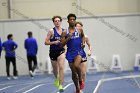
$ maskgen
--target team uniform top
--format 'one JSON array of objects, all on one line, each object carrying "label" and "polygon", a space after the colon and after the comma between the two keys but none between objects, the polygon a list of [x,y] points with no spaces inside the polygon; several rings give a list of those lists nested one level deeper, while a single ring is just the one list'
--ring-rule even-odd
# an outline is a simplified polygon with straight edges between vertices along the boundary
[{"label": "team uniform top", "polygon": [[[67,43],[67,50],[66,57],[69,63],[70,62],[74,62],[74,58],[78,55],[82,55],[81,56],[83,55],[82,46],[81,48],[82,40],[81,36],[78,30],[76,28],[70,39]],[[67,36],[65,37],[67,37],[69,33],[68,29],[66,30],[67,32]]]},{"label": "team uniform top", "polygon": [[[58,34],[56,28],[54,27],[53,29],[54,33],[52,38],[49,40],[52,42],[58,40],[60,41],[61,37],[62,36]],[[55,44],[51,45],[50,46],[50,51],[60,51],[64,49],[65,48],[60,48],[60,44],[57,45]],[[64,29],[61,30],[64,31]]]},{"label": "team uniform top", "polygon": [[38,50],[38,46],[35,38],[31,37],[26,39],[24,44],[26,44],[24,46],[27,52],[27,56],[36,56]]},{"label": "team uniform top", "polygon": [[[67,50],[68,52],[77,51],[81,50],[81,46],[82,40],[81,42],[81,37],[77,29],[75,29],[75,31],[72,35],[70,39],[67,43]],[[67,31],[67,36],[69,33],[67,29]]]},{"label": "team uniform top", "polygon": [[4,46],[6,53],[6,55],[4,56],[9,57],[15,57],[15,51],[14,50],[19,46],[12,40],[9,40],[5,41],[2,45],[3,48]]}]

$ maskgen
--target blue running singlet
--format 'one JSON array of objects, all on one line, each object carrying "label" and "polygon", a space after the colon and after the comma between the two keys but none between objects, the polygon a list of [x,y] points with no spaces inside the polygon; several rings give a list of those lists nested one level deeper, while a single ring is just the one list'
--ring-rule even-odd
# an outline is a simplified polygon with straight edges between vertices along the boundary
[{"label": "blue running singlet", "polygon": [[[83,53],[81,45],[82,41],[81,36],[77,29],[75,29],[74,33],[73,33],[71,38],[70,39],[67,43],[67,47],[66,60],[67,58],[68,62],[72,63],[70,62],[74,62],[74,58],[78,55],[81,55],[82,57]],[[69,33],[68,29],[67,28],[66,32],[67,30],[67,37]]]},{"label": "blue running singlet", "polygon": [[[55,59],[56,61],[58,57],[63,53],[64,53],[65,49],[64,51],[64,48],[60,48],[60,44],[57,45],[53,44],[54,45],[50,45],[50,54],[49,52],[50,59],[55,61]],[[49,40],[52,42],[53,41],[60,40],[61,39],[61,35],[58,34],[56,28],[54,27],[53,29],[54,33],[53,37]],[[61,30],[64,31],[64,29]]]}]

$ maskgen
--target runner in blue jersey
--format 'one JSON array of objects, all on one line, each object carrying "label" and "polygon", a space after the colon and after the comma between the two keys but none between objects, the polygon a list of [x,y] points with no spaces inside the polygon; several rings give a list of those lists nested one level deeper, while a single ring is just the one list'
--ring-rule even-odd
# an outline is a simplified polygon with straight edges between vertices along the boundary
[{"label": "runner in blue jersey", "polygon": [[75,85],[76,89],[76,93],[81,93],[81,91],[80,90],[84,88],[84,82],[82,81],[81,72],[80,65],[83,53],[82,50],[83,50],[82,48],[84,47],[85,41],[84,41],[85,39],[84,34],[82,28],[81,30],[77,30],[75,27],[76,18],[75,14],[69,14],[67,17],[69,25],[68,29],[62,33],[61,41],[60,44],[61,42],[61,47],[64,47],[62,46],[67,45],[67,50],[66,57],[69,63],[70,69],[71,67],[72,75],[72,79]]},{"label": "runner in blue jersey", "polygon": [[[83,48],[83,53],[82,58],[81,65],[80,65],[82,73],[82,78],[85,83],[86,76],[86,72],[87,66],[86,67],[87,63],[87,61],[86,63],[87,59],[86,54]],[[88,56],[92,55],[91,54],[91,45],[89,41],[89,39],[87,35],[85,35],[85,42],[88,46]],[[75,25],[78,30],[83,29],[83,24],[80,22],[76,22],[76,24]]]},{"label": "runner in blue jersey", "polygon": [[45,43],[46,45],[50,45],[50,51],[49,55],[50,57],[53,69],[53,72],[56,79],[55,78],[54,84],[58,89],[61,93],[62,92],[64,91],[63,87],[64,77],[64,69],[65,53],[64,54],[65,50],[62,46],[62,48],[60,48],[60,41],[61,35],[64,30],[64,29],[61,28],[61,26],[62,18],[59,16],[54,16],[52,19],[53,22],[55,26],[53,29],[49,30],[49,33],[48,31],[47,37]]}]

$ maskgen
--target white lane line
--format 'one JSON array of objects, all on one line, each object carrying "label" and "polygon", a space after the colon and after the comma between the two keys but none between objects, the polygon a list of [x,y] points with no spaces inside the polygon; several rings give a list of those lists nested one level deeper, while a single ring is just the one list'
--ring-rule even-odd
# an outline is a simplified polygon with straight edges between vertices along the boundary
[{"label": "white lane line", "polygon": [[137,78],[133,78],[136,83],[138,87],[139,88],[140,88],[140,84],[139,83],[136,79]]},{"label": "white lane line", "polygon": [[8,86],[6,87],[5,87],[1,89],[0,90],[1,91],[11,87],[13,86]]},{"label": "white lane line", "polygon": [[99,88],[100,88],[100,86],[102,83],[102,79],[106,78],[105,77],[105,71],[102,75],[100,80],[98,80],[98,82],[94,90],[93,89],[93,93],[97,93]]},{"label": "white lane line", "polygon": [[27,93],[41,86],[45,85],[46,84],[42,84],[38,85],[22,93]]},{"label": "white lane line", "polygon": [[[138,87],[139,88],[140,88],[140,84],[139,83],[136,79],[136,78],[133,77],[134,80]],[[133,75],[132,71],[130,74]]]},{"label": "white lane line", "polygon": [[[93,92],[93,93],[97,93],[98,91],[98,90],[102,84],[103,82],[110,81],[119,80],[123,79],[121,80],[125,79],[134,78],[139,78],[140,76],[140,75],[130,75],[132,76],[128,75],[130,76],[126,76],[116,77],[111,78],[101,79],[99,80],[97,85]],[[137,83],[136,80],[135,82]],[[138,85],[138,87],[139,87],[139,86]]]},{"label": "white lane line", "polygon": [[[33,82],[28,83],[27,81],[27,83],[23,82],[20,82],[20,84],[18,83],[12,83],[0,84],[0,86],[3,85],[1,86],[6,86],[7,84],[8,87],[6,88],[10,88],[9,87],[8,85],[12,85],[10,86],[13,87],[25,85],[30,85],[28,86],[27,86],[16,91],[15,93],[16,93],[25,89],[29,87],[35,85],[33,84],[37,84],[45,81],[50,77],[46,78],[42,80],[35,82],[31,83]],[[49,84],[53,84],[51,83],[49,82]],[[0,90],[1,92],[1,88]],[[47,83],[48,83],[48,82],[47,81]],[[4,90],[4,89],[3,88],[3,90]]]},{"label": "white lane line", "polygon": [[94,93],[98,93],[98,89],[99,89],[102,83],[102,80],[99,80],[96,87],[95,88],[93,92]]},{"label": "white lane line", "polygon": [[25,89],[30,87],[34,85],[31,85],[33,84],[29,85],[20,89],[15,92],[16,93],[20,91],[25,90]]},{"label": "white lane line", "polygon": [[[71,83],[67,85],[64,87],[64,90],[73,84],[75,83]],[[61,92],[56,92],[59,93]]]},{"label": "white lane line", "polygon": [[[23,84],[28,86],[26,86],[21,88],[16,91],[15,93],[25,90],[25,89],[33,86],[35,84]],[[45,84],[52,84],[54,83],[49,83],[51,82],[48,83],[48,82],[46,83]],[[39,83],[42,84],[43,84],[45,83]],[[17,84],[16,86],[18,86]],[[20,83],[20,85],[21,85],[21,84]]]},{"label": "white lane line", "polygon": [[71,83],[67,85],[64,87],[64,90],[73,84],[74,83]]},{"label": "white lane line", "polygon": [[[33,86],[33,84],[24,84],[24,85],[28,85],[26,86],[21,88],[16,91],[15,93],[25,90],[25,89]],[[46,84],[54,84],[52,83],[47,83],[49,82],[45,83]],[[16,86],[18,86],[17,84]],[[42,82],[42,84],[43,84],[43,83]],[[20,85],[21,87],[21,84]],[[22,84],[22,85],[23,85],[23,84]]]}]

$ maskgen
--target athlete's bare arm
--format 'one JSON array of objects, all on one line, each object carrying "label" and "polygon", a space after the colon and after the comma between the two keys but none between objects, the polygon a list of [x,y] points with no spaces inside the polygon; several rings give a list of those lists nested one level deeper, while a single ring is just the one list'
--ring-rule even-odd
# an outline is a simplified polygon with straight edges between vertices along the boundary
[{"label": "athlete's bare arm", "polygon": [[72,33],[68,33],[70,34],[66,37],[67,34],[66,31],[63,31],[61,35],[60,46],[60,47],[64,47],[68,41],[69,41],[72,35]]},{"label": "athlete's bare arm", "polygon": [[50,40],[53,36],[54,32],[53,34],[53,30],[49,30],[47,34],[47,36],[45,41],[45,45],[49,45],[56,44],[56,45],[60,43],[60,41],[59,40],[51,42],[50,41]]},{"label": "athlete's bare arm", "polygon": [[90,43],[89,40],[88,36],[85,36],[85,40],[87,41],[85,41],[88,46],[88,56],[92,56],[91,55],[92,48]]},{"label": "athlete's bare arm", "polygon": [[88,48],[91,52],[92,47],[91,49],[91,44],[90,44],[88,36],[85,36],[85,41],[88,46]]},{"label": "athlete's bare arm", "polygon": [[84,49],[85,45],[85,37],[83,29],[80,29],[82,40],[82,46]]}]

